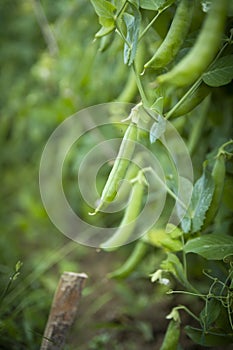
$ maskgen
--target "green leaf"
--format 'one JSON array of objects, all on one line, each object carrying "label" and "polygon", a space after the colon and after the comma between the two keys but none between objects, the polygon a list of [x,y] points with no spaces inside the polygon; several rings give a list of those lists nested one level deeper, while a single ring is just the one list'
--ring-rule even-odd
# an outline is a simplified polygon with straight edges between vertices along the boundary
[{"label": "green leaf", "polygon": [[213,233],[193,239],[188,241],[184,247],[185,253],[195,253],[200,255],[207,259],[212,260],[222,260],[228,256],[233,254],[233,237],[228,235],[222,234],[217,234]]},{"label": "green leaf", "polygon": [[194,233],[199,231],[203,225],[207,210],[208,210],[213,196],[214,190],[214,182],[210,173],[207,169],[204,169],[202,176],[197,180],[194,186],[190,205],[186,214],[181,223],[182,230],[186,233],[190,231],[190,230]]},{"label": "green leaf", "polygon": [[136,54],[138,39],[139,32],[141,19],[141,15],[139,11],[135,6],[134,9],[134,15],[129,14],[125,13],[123,17],[127,28],[126,42],[124,45],[124,63],[129,65],[130,66],[133,62]]},{"label": "green leaf", "polygon": [[204,333],[203,329],[200,329],[189,326],[185,326],[185,331],[190,338],[197,344],[204,346],[210,346],[208,347],[217,346],[221,346],[225,345],[230,344],[233,342],[233,336],[229,334],[224,334],[222,331],[218,333],[215,330],[207,332]]},{"label": "green leaf", "polygon": [[156,142],[157,139],[161,137],[164,133],[166,129],[166,120],[160,115],[158,115],[158,121],[153,123],[153,124],[150,130],[150,140],[151,144]]},{"label": "green leaf", "polygon": [[233,78],[233,55],[230,55],[219,58],[214,64],[212,64],[207,72],[203,74],[203,81],[208,85],[214,87],[218,87],[230,83]]},{"label": "green leaf", "polygon": [[220,301],[216,299],[212,298],[213,299],[208,299],[207,298],[205,307],[203,309],[200,314],[200,320],[202,321],[203,327],[206,330],[208,330],[213,324],[219,316],[221,311],[222,305]]},{"label": "green leaf", "polygon": [[115,26],[115,22],[114,18],[116,10],[116,7],[111,3],[105,0],[91,0],[91,2],[94,8],[97,15],[98,15],[100,24],[104,27],[111,27]]},{"label": "green leaf", "polygon": [[175,1],[176,0],[140,0],[140,7],[144,9],[156,11],[160,11],[172,5]]}]

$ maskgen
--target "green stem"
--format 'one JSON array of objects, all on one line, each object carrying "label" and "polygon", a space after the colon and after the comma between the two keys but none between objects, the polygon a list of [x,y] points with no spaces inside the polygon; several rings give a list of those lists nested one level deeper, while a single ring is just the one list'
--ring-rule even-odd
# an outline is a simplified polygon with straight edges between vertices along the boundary
[{"label": "green stem", "polygon": [[117,20],[119,18],[122,13],[126,8],[128,4],[128,0],[125,0],[125,1],[117,14],[116,13],[115,20]]},{"label": "green stem", "polygon": [[133,68],[135,75],[135,77],[137,85],[139,92],[140,95],[143,103],[143,105],[148,106],[149,106],[149,104],[143,88],[140,78],[136,69],[135,63],[133,63]]},{"label": "green stem", "polygon": [[158,11],[158,12],[148,25],[146,27],[140,35],[139,34],[138,42],[142,39],[147,32],[156,20],[162,12],[163,11]]},{"label": "green stem", "polygon": [[165,115],[165,119],[167,119],[168,120],[172,115],[182,104],[187,98],[190,95],[198,88],[201,83],[202,79],[201,78],[197,80],[191,87],[182,97],[172,109]]},{"label": "green stem", "polygon": [[150,28],[154,23],[158,17],[159,17],[161,13],[167,9],[170,5],[168,5],[161,10],[159,10],[155,16],[151,21],[146,27],[143,31],[139,36],[138,42],[139,41],[144,37],[144,36]]},{"label": "green stem", "polygon": [[174,310],[183,310],[185,311],[192,317],[197,321],[200,323],[200,319],[190,310],[185,306],[183,305],[182,305],[175,307]]},{"label": "green stem", "polygon": [[194,152],[197,145],[200,140],[203,130],[204,125],[206,120],[207,115],[207,111],[209,107],[209,104],[210,100],[208,96],[203,102],[201,110],[200,109],[200,114],[194,124],[187,144],[187,147],[189,151],[189,152],[191,156]]}]

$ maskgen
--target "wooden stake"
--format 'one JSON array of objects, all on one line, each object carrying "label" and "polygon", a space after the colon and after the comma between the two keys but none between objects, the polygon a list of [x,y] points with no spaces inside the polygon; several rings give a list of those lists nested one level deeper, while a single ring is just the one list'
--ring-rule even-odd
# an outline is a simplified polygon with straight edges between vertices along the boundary
[{"label": "wooden stake", "polygon": [[64,272],[61,277],[56,291],[53,300],[49,316],[46,327],[44,333],[43,339],[40,350],[60,350],[64,347],[67,334],[70,328],[74,321],[75,317],[77,313],[78,305],[87,275],[84,273],[79,274],[71,272]]}]

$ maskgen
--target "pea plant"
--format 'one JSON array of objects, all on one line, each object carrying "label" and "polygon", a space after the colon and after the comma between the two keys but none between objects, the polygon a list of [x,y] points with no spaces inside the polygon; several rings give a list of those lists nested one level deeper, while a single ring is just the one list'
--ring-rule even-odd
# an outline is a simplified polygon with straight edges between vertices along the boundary
[{"label": "pea plant", "polygon": [[[191,156],[195,178],[190,202],[177,225],[166,227],[168,212],[172,207],[169,201],[158,222],[138,240],[129,258],[115,271],[108,275],[112,278],[127,278],[148,253],[148,247],[152,246],[163,251],[166,256],[151,275],[151,281],[168,285],[168,294],[179,294],[191,296],[200,307],[201,311],[197,313],[185,305],[179,305],[173,308],[167,317],[170,321],[161,349],[175,349],[179,347],[180,332],[182,327],[194,343],[209,347],[233,343],[233,239],[232,235],[233,187],[232,94],[233,62],[232,35],[233,1],[227,0],[197,1],[189,0],[91,0],[100,24],[100,28],[94,39],[99,40],[101,51],[111,50],[112,41],[121,39],[120,48],[124,64],[128,67],[128,81],[117,100],[124,102],[138,102],[129,115],[129,124],[126,130],[116,159],[105,185],[98,205],[91,215],[97,214],[102,208],[107,207],[122,190],[119,184],[121,180],[126,179],[132,182],[131,190],[125,193],[129,199],[123,218],[115,234],[100,246],[104,250],[112,250],[126,243],[133,231],[143,204],[145,192],[151,190],[146,175],[154,170],[150,167],[143,167],[143,155],[135,154],[142,159],[134,163],[135,142],[141,143],[153,152],[160,152],[161,141],[166,130],[168,120],[177,129],[184,140]],[[169,161],[165,159],[162,164],[166,179],[165,186],[171,201],[179,201],[177,184],[170,172]],[[180,312],[187,312],[197,326],[182,325]],[[137,87],[136,94],[131,91],[135,83]],[[146,132],[141,126],[146,125]]]}]

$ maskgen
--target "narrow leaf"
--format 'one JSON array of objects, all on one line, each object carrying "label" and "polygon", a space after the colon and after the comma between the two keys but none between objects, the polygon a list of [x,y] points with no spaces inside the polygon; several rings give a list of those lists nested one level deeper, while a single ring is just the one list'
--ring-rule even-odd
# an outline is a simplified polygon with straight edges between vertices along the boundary
[{"label": "narrow leaf", "polygon": [[209,260],[222,260],[228,256],[233,255],[233,237],[228,235],[222,234],[217,234],[213,233],[208,235],[202,236],[188,241],[184,247],[185,253],[195,253],[200,255]]},{"label": "narrow leaf", "polygon": [[210,206],[214,191],[214,183],[212,177],[210,173],[207,169],[204,169],[202,176],[197,180],[194,186],[190,205],[187,212],[182,220],[181,225],[182,228],[185,233],[192,231],[193,233],[198,232],[201,228],[203,224],[205,219],[206,213]]},{"label": "narrow leaf", "polygon": [[134,9],[134,15],[133,15],[126,13],[124,15],[124,19],[127,29],[126,41],[127,41],[124,46],[124,63],[130,66],[133,62],[136,55],[137,45],[141,19],[141,15],[139,11],[135,6]]},{"label": "narrow leaf", "polygon": [[233,78],[233,55],[229,55],[220,58],[213,64],[212,64],[207,72],[203,74],[203,79],[206,84],[210,86],[215,87],[221,86],[230,83]]},{"label": "narrow leaf", "polygon": [[214,191],[214,184],[213,179],[209,171],[205,170],[203,174],[200,179],[196,182],[194,186],[193,193],[191,201],[192,209],[192,232],[198,232],[202,226],[203,225],[206,213],[210,206]]}]

